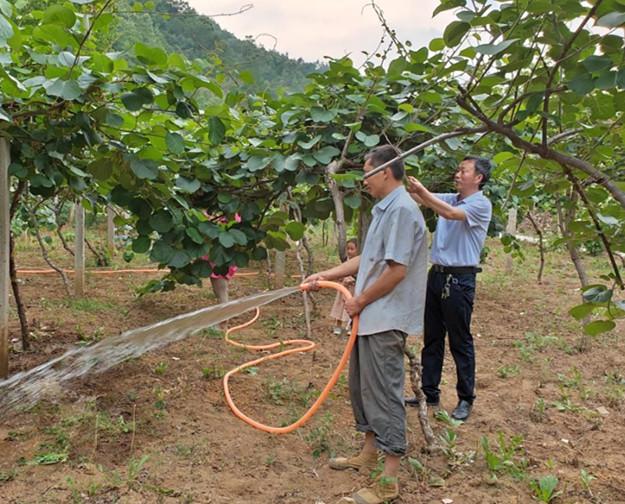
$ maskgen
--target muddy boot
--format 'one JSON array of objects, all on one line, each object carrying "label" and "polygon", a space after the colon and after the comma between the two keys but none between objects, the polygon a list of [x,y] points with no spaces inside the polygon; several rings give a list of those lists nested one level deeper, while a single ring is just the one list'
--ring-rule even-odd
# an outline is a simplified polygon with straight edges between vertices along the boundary
[{"label": "muddy boot", "polygon": [[367,488],[363,488],[351,496],[356,504],[381,504],[390,502],[399,497],[399,490],[398,479],[393,477],[388,477],[382,476],[375,481],[374,484]]},{"label": "muddy boot", "polygon": [[356,456],[348,458],[344,457],[331,458],[329,461],[329,467],[336,470],[354,469],[358,471],[362,474],[368,475],[376,468],[378,461],[378,456],[376,451],[375,453],[367,454],[361,453]]}]

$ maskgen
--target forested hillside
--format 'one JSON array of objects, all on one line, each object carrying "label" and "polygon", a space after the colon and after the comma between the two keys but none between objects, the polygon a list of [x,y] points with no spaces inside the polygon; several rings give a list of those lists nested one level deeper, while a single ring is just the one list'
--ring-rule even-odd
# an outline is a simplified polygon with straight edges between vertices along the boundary
[{"label": "forested hillside", "polygon": [[199,14],[183,0],[162,0],[148,1],[120,0],[117,5],[117,11],[125,14],[116,18],[115,35],[112,41],[113,48],[120,50],[132,48],[136,42],[142,42],[149,45],[162,47],[169,52],[180,52],[192,60],[199,59],[206,61],[208,65],[218,61],[223,62],[225,68],[235,71],[249,71],[254,77],[254,88],[260,90],[275,90],[282,87],[292,90],[299,90],[303,88],[308,74],[319,69],[319,63],[307,63],[300,59],[294,60],[283,54],[256,46],[252,40],[240,40],[230,33],[221,29],[217,23],[210,18]]}]

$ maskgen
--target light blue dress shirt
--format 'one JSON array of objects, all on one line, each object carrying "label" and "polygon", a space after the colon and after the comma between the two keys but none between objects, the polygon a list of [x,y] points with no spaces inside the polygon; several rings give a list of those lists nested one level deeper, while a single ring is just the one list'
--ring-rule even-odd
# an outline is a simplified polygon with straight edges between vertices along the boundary
[{"label": "light blue dress shirt", "polygon": [[420,210],[403,186],[400,186],[376,204],[372,210],[372,220],[365,239],[361,255],[354,295],[358,295],[375,282],[387,267],[387,261],[392,261],[407,267],[406,276],[392,291],[366,306],[361,313],[358,334],[362,336],[392,330],[398,330],[410,334],[422,333],[427,275],[427,237],[424,219]]},{"label": "light blue dress shirt", "polygon": [[480,255],[484,244],[492,214],[492,205],[489,199],[484,196],[481,190],[461,200],[458,194],[445,193],[433,195],[438,198],[455,207],[461,208],[466,213],[466,220],[449,220],[439,215],[431,250],[431,263],[445,266],[477,266],[480,262]]}]

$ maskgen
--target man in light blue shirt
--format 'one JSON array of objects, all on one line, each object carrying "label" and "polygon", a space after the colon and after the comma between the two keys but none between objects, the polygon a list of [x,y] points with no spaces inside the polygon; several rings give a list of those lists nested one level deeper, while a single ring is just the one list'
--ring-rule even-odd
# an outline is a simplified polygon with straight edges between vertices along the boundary
[{"label": "man in light blue shirt", "polygon": [[[475,352],[470,327],[475,291],[475,279],[492,212],[491,202],[483,194],[481,189],[488,179],[491,171],[491,162],[485,158],[467,157],[459,165],[454,178],[458,194],[432,194],[415,177],[409,177],[409,191],[417,203],[429,207],[439,216],[431,251],[432,267],[429,272],[426,299],[424,329],[424,346],[422,352],[422,388],[429,406],[439,408],[441,375],[444,357],[445,335],[449,335],[450,349],[456,365],[458,404],[452,413],[453,418],[464,421],[469,417],[475,397]],[[407,399],[408,404],[416,404],[416,399]]]},{"label": "man in light blue shirt", "polygon": [[[310,276],[306,281],[337,280],[346,276],[357,276],[354,297],[346,301],[345,308],[350,316],[360,315],[358,337],[350,358],[349,379],[350,398],[358,432],[365,432],[365,442],[360,454],[352,457],[338,457],[330,460],[330,467],[338,470],[353,469],[368,475],[377,466],[377,449],[385,454],[383,472],[371,487],[361,489],[352,496],[356,503],[379,504],[395,499],[400,494],[397,478],[401,457],[406,452],[406,433],[404,399],[404,353],[406,334],[421,333],[427,269],[427,245],[425,224],[421,212],[403,186],[404,167],[401,160],[396,160],[383,170],[366,178],[364,184],[369,193],[378,200],[372,211],[372,220],[366,236],[361,255],[333,268]],[[398,156],[398,151],[389,144],[373,149],[365,158],[365,174]]]}]

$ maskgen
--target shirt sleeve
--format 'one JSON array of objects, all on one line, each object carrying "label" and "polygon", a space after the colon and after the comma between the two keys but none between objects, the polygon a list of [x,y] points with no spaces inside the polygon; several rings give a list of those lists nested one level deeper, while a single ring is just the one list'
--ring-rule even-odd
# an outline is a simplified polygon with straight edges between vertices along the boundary
[{"label": "shirt sleeve", "polygon": [[476,227],[478,226],[487,229],[492,216],[492,206],[490,201],[486,197],[469,201],[462,209],[464,210],[466,217],[466,221],[469,227]]},{"label": "shirt sleeve", "polygon": [[456,194],[450,193],[433,193],[433,196],[451,205],[452,204],[456,202],[457,196]]},{"label": "shirt sleeve", "polygon": [[416,214],[406,207],[400,207],[393,210],[388,220],[388,224],[383,231],[384,237],[384,261],[391,261],[405,266],[409,266],[414,253],[414,249],[417,235],[424,232]]}]

